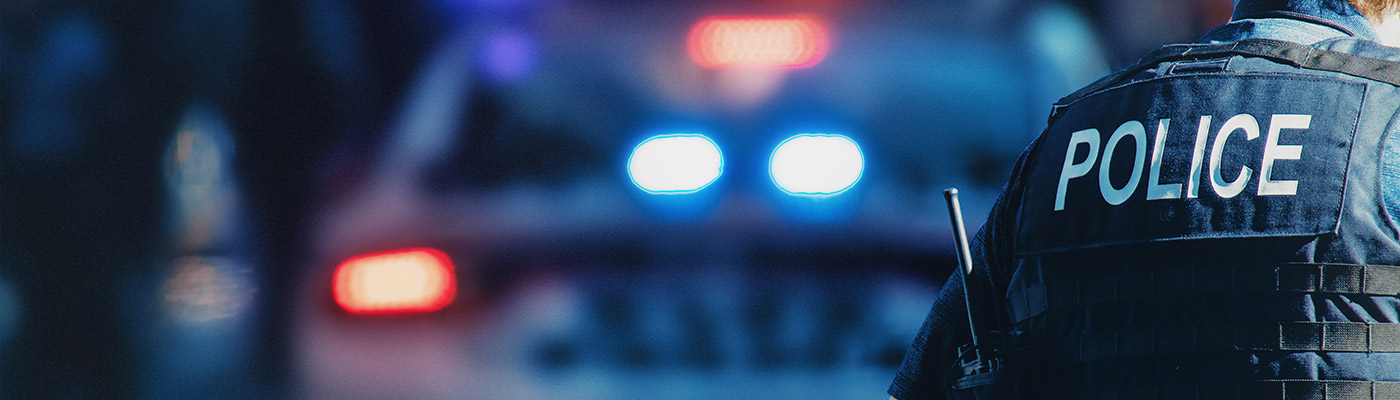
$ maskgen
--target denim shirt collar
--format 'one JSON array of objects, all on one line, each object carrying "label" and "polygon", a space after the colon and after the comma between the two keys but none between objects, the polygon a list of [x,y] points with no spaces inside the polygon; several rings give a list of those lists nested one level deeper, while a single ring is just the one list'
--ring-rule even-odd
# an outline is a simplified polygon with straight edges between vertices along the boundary
[{"label": "denim shirt collar", "polygon": [[1232,22],[1256,19],[1290,19],[1328,27],[1339,31],[1347,36],[1353,36],[1376,41],[1378,36],[1367,19],[1345,0],[1236,0],[1235,10],[1232,16]]},{"label": "denim shirt collar", "polygon": [[1231,42],[1253,38],[1261,38],[1281,40],[1304,44],[1313,44],[1326,40],[1341,37],[1349,37],[1348,32],[1337,28],[1292,18],[1274,17],[1267,18],[1253,18],[1237,20],[1213,29],[1202,36],[1196,43],[1214,43]]}]

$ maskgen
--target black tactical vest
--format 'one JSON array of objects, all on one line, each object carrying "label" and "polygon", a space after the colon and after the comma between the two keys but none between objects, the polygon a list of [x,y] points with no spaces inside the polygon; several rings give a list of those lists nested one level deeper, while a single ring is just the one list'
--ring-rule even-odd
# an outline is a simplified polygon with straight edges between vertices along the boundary
[{"label": "black tactical vest", "polygon": [[1007,287],[1005,312],[1030,348],[1025,364],[1030,391],[1043,398],[1253,398],[1400,399],[1400,239],[1381,202],[1379,167],[1384,136],[1397,130],[1400,92],[1400,51],[1349,37],[1312,46],[1255,38],[1226,44],[1169,46],[1057,103],[1047,129],[1027,153],[1021,173],[1021,206],[1013,220],[1015,266]]}]

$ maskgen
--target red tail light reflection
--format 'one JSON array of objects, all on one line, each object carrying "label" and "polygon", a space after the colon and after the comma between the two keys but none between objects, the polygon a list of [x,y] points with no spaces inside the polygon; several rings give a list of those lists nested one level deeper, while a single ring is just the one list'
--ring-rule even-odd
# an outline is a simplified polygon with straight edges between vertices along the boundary
[{"label": "red tail light reflection", "polygon": [[454,267],[447,255],[434,249],[419,248],[366,255],[351,258],[338,266],[334,274],[333,285],[334,298],[338,305],[350,313],[363,314],[420,313],[438,310],[453,302],[456,292],[456,285]]}]

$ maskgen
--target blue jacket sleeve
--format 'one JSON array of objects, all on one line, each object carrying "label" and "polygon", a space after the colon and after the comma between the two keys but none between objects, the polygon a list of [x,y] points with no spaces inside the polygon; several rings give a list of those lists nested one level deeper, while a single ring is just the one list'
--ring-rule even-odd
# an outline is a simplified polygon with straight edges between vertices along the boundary
[{"label": "blue jacket sleeve", "polygon": [[[943,286],[919,332],[913,341],[887,392],[898,400],[945,399],[949,384],[947,375],[954,363],[958,346],[971,341],[967,318],[968,314],[963,297],[963,276],[955,271]],[[973,294],[973,306],[983,330],[1008,330],[1009,324],[1003,301],[1011,267],[1011,258],[1016,215],[1018,211],[1023,171],[1028,155],[1034,153],[1028,149],[1015,164],[1010,180],[994,205],[984,225],[969,243],[974,270],[966,286]],[[1032,149],[1038,144],[1038,140],[1031,144]]]}]

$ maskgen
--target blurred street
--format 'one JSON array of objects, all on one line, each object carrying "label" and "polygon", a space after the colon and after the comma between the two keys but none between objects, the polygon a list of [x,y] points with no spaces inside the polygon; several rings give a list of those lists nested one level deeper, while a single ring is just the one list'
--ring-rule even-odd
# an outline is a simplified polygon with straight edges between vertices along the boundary
[{"label": "blurred street", "polygon": [[957,264],[942,189],[958,187],[970,231],[980,226],[1022,149],[1041,131],[1052,102],[1162,44],[1190,41],[1230,16],[1229,0],[815,1],[412,0],[244,0],[111,2],[0,0],[0,399],[452,398],[457,399],[879,399],[944,280]]}]

